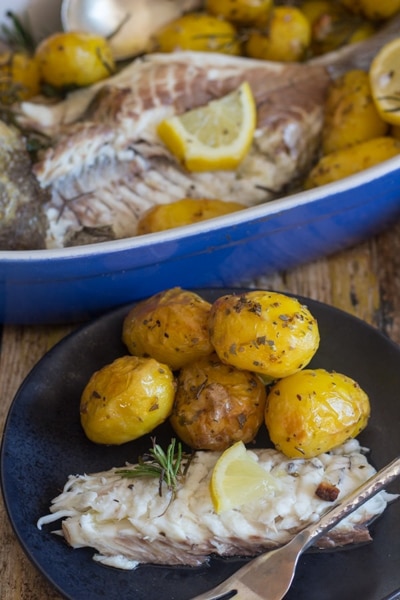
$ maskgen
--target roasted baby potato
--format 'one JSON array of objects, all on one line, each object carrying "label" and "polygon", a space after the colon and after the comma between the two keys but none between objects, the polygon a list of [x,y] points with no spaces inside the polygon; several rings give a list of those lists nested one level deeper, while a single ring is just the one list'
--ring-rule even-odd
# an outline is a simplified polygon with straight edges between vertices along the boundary
[{"label": "roasted baby potato", "polygon": [[141,358],[134,356],[123,356],[93,374],[81,395],[80,412],[81,423],[87,437],[92,441],[99,444],[118,445],[138,438],[150,432],[167,419],[172,409],[175,392],[175,384],[174,377],[169,367],[151,358]]},{"label": "roasted baby potato", "polygon": [[215,16],[224,18],[228,21],[241,25],[249,25],[259,26],[267,23],[273,6],[273,0],[206,0],[205,6],[207,11]]},{"label": "roasted baby potato", "polygon": [[274,8],[271,14],[266,31],[260,30],[255,30],[249,33],[248,39],[245,45],[245,53],[248,57],[267,60],[284,62],[301,61],[305,56],[306,52],[310,45],[311,41],[311,27],[309,22],[299,9],[292,7],[285,7],[284,6]]},{"label": "roasted baby potato", "polygon": [[240,295],[226,295],[219,298],[212,304],[209,321],[209,328],[211,341],[220,359],[225,363],[262,374],[268,380],[272,380],[293,374],[307,365],[317,350],[320,338],[317,322],[308,309],[296,299],[276,292],[260,291],[251,291]]},{"label": "roasted baby potato", "polygon": [[239,42],[237,30],[234,25],[224,20],[204,12],[197,13],[187,13],[161,28],[154,36],[152,44],[152,50],[162,52],[172,52],[178,50],[186,50],[212,52],[216,52],[233,55],[241,55],[241,46]]},{"label": "roasted baby potato", "polygon": [[168,204],[155,206],[145,213],[139,221],[137,233],[140,235],[153,232],[162,231],[202,221],[234,212],[246,208],[246,206],[235,202],[231,202],[213,199],[198,198],[200,199],[185,198]]},{"label": "roasted baby potato", "polygon": [[400,140],[387,136],[372,139],[328,154],[322,157],[308,175],[304,184],[304,189],[309,189],[333,182],[362,171],[374,165],[396,156],[400,153]]},{"label": "roasted baby potato", "polygon": [[373,100],[368,72],[360,70],[351,70],[333,82],[330,87],[325,105],[325,119],[322,144],[324,154],[325,154],[375,138],[383,136],[387,133],[389,126],[380,116]]},{"label": "roasted baby potato", "polygon": [[291,376],[282,379],[272,386],[267,397],[265,420],[270,438],[276,448],[291,458],[309,458],[328,451],[350,438],[356,437],[366,426],[370,415],[370,404],[368,396],[354,380],[342,374],[319,369],[305,369]]},{"label": "roasted baby potato", "polygon": [[94,34],[82,32],[59,32],[46,38],[37,46],[35,55],[39,66],[41,78],[43,82],[57,88],[81,86],[88,86],[111,75],[115,70],[115,66],[111,48],[108,42],[105,38]]},{"label": "roasted baby potato", "polygon": [[376,29],[375,25],[369,21],[351,13],[342,6],[329,0],[306,0],[299,5],[302,12],[310,22],[311,28],[311,39],[310,52],[311,56],[324,54],[335,50],[343,46],[361,41],[368,38],[375,33]]},{"label": "roasted baby potato", "polygon": [[171,369],[176,370],[200,357],[210,355],[213,350],[208,332],[208,318],[211,305],[195,293],[176,287],[159,293],[135,305],[129,312],[124,320],[122,338],[130,353],[137,356],[149,356],[169,365]]},{"label": "roasted baby potato", "polygon": [[0,102],[4,104],[11,104],[17,101],[28,99],[38,94],[40,90],[40,79],[38,63],[35,58],[24,52],[19,52],[5,51],[0,53]]},{"label": "roasted baby potato", "polygon": [[181,369],[178,378],[176,395],[170,422],[180,439],[194,449],[213,450],[221,451],[240,440],[246,443],[253,440],[264,420],[266,393],[265,388],[260,378],[253,373],[223,364],[215,354],[193,362]]},{"label": "roasted baby potato", "polygon": [[340,0],[340,3],[352,12],[356,14],[362,14],[368,19],[378,21],[388,19],[397,13],[400,9],[400,0]]}]

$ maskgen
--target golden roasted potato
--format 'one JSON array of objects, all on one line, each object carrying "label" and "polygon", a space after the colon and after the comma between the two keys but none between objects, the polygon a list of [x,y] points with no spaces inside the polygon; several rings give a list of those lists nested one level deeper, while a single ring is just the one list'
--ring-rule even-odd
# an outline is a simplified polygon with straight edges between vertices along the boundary
[{"label": "golden roasted potato", "polygon": [[223,364],[215,354],[208,357],[197,360],[182,368],[179,374],[176,395],[170,421],[173,428],[181,440],[194,449],[213,450],[224,450],[237,441],[249,442],[254,439],[264,419],[266,392],[261,379],[253,373],[237,369],[232,366]]},{"label": "golden roasted potato", "polygon": [[267,397],[265,420],[270,438],[276,448],[289,457],[294,458],[298,457],[309,458],[330,450],[351,438],[355,437],[366,427],[370,414],[370,405],[368,396],[354,380],[342,374],[319,369],[305,369],[291,376],[282,379],[272,386]]},{"label": "golden roasted potato", "polygon": [[90,85],[111,75],[116,70],[110,45],[106,39],[98,35],[82,32],[59,32],[46,38],[37,46],[35,55],[39,66],[42,81],[58,88]]},{"label": "golden roasted potato", "polygon": [[4,104],[11,104],[14,102],[28,99],[38,94],[40,90],[40,79],[38,63],[35,58],[24,52],[17,52],[5,51],[0,53],[0,101]]},{"label": "golden roasted potato", "polygon": [[245,45],[245,53],[248,57],[267,60],[286,62],[301,61],[305,56],[306,51],[309,47],[311,42],[311,27],[309,22],[299,9],[292,7],[285,7],[284,6],[274,8],[271,14],[266,31],[259,30],[255,30],[249,33],[248,39]]},{"label": "golden roasted potato", "polygon": [[309,189],[333,182],[362,171],[368,168],[393,157],[400,153],[400,140],[394,138],[389,136],[384,136],[368,140],[359,144],[330,153],[322,157],[308,175],[304,184],[304,189]]},{"label": "golden roasted potato", "polygon": [[187,13],[162,27],[154,36],[152,45],[154,51],[165,52],[172,52],[178,50],[186,50],[212,52],[216,52],[233,55],[241,55],[241,47],[235,26],[229,22],[204,12],[198,12],[196,13]]},{"label": "golden roasted potato", "polygon": [[336,20],[337,18],[342,16],[345,11],[338,5],[330,0],[303,0],[300,5],[300,10],[308,20],[311,26],[312,27],[322,19],[329,24],[332,20]]},{"label": "golden roasted potato", "polygon": [[308,364],[318,348],[320,339],[317,321],[306,307],[296,299],[280,293],[254,290],[240,295],[225,295],[216,300],[211,307],[209,322],[209,328],[211,341],[220,359],[225,363],[259,373],[271,380],[287,376],[303,368]]},{"label": "golden roasted potato", "polygon": [[205,6],[207,11],[215,16],[224,18],[228,21],[241,25],[254,25],[259,26],[267,23],[273,6],[273,0],[206,0]]},{"label": "golden roasted potato", "polygon": [[208,318],[211,304],[192,292],[176,287],[152,296],[148,299],[138,303],[130,310],[123,323],[122,339],[131,354],[139,356],[149,356],[169,365],[174,371],[200,357],[210,355],[213,350],[208,332]]},{"label": "golden roasted potato", "polygon": [[197,199],[189,198],[182,199],[165,205],[156,205],[148,211],[139,219],[137,232],[139,235],[166,230],[206,220],[247,208],[246,206],[235,202],[231,202],[214,199],[209,199],[201,198]]},{"label": "golden roasted potato", "polygon": [[397,13],[400,9],[400,0],[340,0],[340,3],[352,12],[356,14],[363,14],[367,19],[378,21],[388,19]]},{"label": "golden roasted potato", "polygon": [[81,424],[88,438],[95,443],[113,445],[119,445],[138,438],[150,432],[167,419],[172,409],[175,392],[175,384],[174,377],[169,367],[151,358],[141,358],[134,356],[123,356],[94,373],[87,384],[81,396],[80,409]]},{"label": "golden roasted potato", "polygon": [[352,14],[342,6],[329,0],[306,0],[300,4],[300,9],[310,23],[311,27],[311,36],[310,55],[320,55],[337,49],[343,46],[357,42],[366,39],[375,33],[376,29],[374,24],[357,16]]},{"label": "golden roasted potato", "polygon": [[324,154],[325,154],[375,138],[383,136],[387,133],[389,126],[380,116],[373,100],[368,72],[360,70],[351,70],[333,82],[330,87],[325,105],[325,119],[322,144]]}]

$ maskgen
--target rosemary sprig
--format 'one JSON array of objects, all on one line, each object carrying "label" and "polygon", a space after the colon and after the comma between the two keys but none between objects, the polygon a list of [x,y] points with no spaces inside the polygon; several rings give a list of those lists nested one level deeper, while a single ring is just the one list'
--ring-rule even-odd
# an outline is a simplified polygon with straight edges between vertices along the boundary
[{"label": "rosemary sprig", "polygon": [[186,475],[192,455],[183,453],[181,443],[176,444],[176,439],[172,438],[171,442],[168,446],[166,451],[152,438],[153,447],[145,454],[138,459],[138,464],[131,469],[120,469],[115,472],[125,478],[150,477],[155,477],[159,479],[159,495],[162,496],[162,489],[164,483],[170,492],[171,490],[173,497],[176,493],[178,485]]},{"label": "rosemary sprig", "polygon": [[20,49],[33,53],[35,48],[35,43],[31,34],[21,21],[17,15],[11,11],[7,11],[5,16],[11,20],[11,26],[4,24],[1,27],[0,37],[11,46]]}]

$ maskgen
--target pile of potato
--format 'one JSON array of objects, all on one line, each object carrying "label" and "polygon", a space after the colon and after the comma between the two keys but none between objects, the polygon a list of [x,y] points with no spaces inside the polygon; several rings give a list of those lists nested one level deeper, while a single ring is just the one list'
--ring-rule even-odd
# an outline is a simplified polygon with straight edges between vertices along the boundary
[{"label": "pile of potato", "polygon": [[280,61],[299,61],[334,50],[344,45],[361,41],[374,33],[381,22],[390,18],[400,10],[400,0],[388,0],[378,3],[371,0],[302,0],[295,2],[272,0],[205,0],[203,10],[186,14],[169,23],[153,35],[149,44],[149,51],[170,52],[176,50],[210,51],[261,59]]},{"label": "pile of potato", "polygon": [[295,298],[274,292],[257,290],[221,296],[212,304],[193,292],[173,287],[136,304],[127,315],[123,323],[122,338],[129,353],[94,373],[83,392],[80,405],[81,422],[87,436],[94,442],[102,444],[119,444],[141,437],[168,419],[178,437],[193,449],[224,450],[237,441],[252,442],[264,422],[274,446],[290,457],[310,457],[329,450],[359,433],[367,424],[370,412],[368,396],[354,380],[341,374],[306,368],[319,347],[320,336],[317,322],[308,309]]}]

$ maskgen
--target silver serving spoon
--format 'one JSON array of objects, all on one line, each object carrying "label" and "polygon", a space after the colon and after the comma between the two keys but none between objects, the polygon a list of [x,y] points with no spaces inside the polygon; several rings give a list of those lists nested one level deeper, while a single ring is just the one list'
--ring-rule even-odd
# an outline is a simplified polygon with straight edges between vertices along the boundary
[{"label": "silver serving spoon", "polygon": [[115,60],[125,59],[148,50],[152,35],[161,27],[186,12],[200,7],[202,0],[63,0],[61,6],[61,20],[64,31],[86,31],[98,34],[109,39]]},{"label": "silver serving spoon", "polygon": [[288,590],[292,582],[300,555],[327,531],[383,489],[392,481],[400,475],[400,457],[398,457],[328,511],[317,523],[311,525],[300,532],[286,545],[276,550],[261,555],[251,561],[226,580],[208,592],[197,596],[191,600],[226,600],[236,597],[240,600],[281,600]]}]

